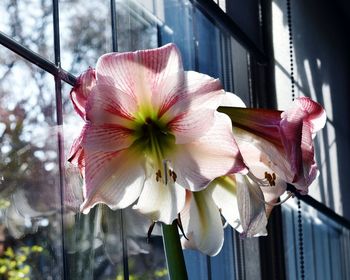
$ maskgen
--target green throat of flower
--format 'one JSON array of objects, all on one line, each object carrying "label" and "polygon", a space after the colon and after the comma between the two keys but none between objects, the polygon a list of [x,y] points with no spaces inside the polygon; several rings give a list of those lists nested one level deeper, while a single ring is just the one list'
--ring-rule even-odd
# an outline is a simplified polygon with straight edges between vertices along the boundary
[{"label": "green throat of flower", "polygon": [[151,162],[151,164],[156,171],[156,175],[157,181],[162,178],[161,174],[164,169],[164,162],[168,160],[169,155],[175,150],[175,136],[171,134],[167,124],[163,122],[156,117],[146,117],[136,121],[136,125],[134,129],[135,140],[133,145],[141,152],[145,155],[147,160]]}]

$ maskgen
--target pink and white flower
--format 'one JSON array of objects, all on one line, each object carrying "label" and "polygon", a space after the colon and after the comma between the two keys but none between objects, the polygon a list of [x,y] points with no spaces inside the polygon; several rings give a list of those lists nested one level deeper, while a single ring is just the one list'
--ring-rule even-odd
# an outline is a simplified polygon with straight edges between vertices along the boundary
[{"label": "pink and white flower", "polygon": [[275,110],[253,109],[247,109],[244,104],[237,96],[228,93],[225,97],[223,102],[225,106],[218,109],[230,116],[233,126],[234,135],[245,163],[249,169],[248,174],[231,174],[215,179],[205,190],[187,195],[186,206],[181,214],[184,231],[188,238],[182,238],[183,248],[193,248],[210,255],[215,255],[220,251],[224,237],[220,213],[233,228],[240,232],[243,237],[266,235],[267,218],[278,199],[286,190],[286,183],[294,184],[302,193],[306,193],[309,186],[316,177],[317,173],[312,140],[317,132],[324,126],[326,118],[323,108],[317,103],[308,98],[300,98],[295,101],[291,109],[284,112]]},{"label": "pink and white flower", "polygon": [[112,53],[104,55],[97,62],[96,70],[90,69],[79,77],[78,83],[70,93],[76,111],[85,121],[85,125],[80,135],[74,143],[71,150],[70,161],[78,165],[84,178],[84,202],[80,209],[86,214],[96,203],[104,203],[113,209],[124,208],[136,202],[134,208],[156,220],[170,224],[185,206],[186,188],[192,191],[198,191],[205,188],[216,177],[238,172],[245,172],[246,168],[233,137],[229,117],[216,111],[224,94],[219,81],[206,75],[191,71],[184,71],[178,49],[172,44],[156,49],[125,53]]},{"label": "pink and white flower", "polygon": [[[295,99],[292,107],[284,112],[276,110],[245,108],[221,107],[220,111],[225,113],[230,117],[232,122],[234,135],[248,168],[250,166],[259,161],[263,163],[279,177],[286,182],[294,185],[302,194],[307,194],[309,185],[316,179],[318,172],[317,165],[314,158],[314,153],[313,140],[317,132],[324,127],[326,120],[326,115],[322,106],[309,98],[305,97]],[[268,174],[266,179],[269,180],[269,176],[274,174]],[[259,155],[258,161],[255,155]]]}]

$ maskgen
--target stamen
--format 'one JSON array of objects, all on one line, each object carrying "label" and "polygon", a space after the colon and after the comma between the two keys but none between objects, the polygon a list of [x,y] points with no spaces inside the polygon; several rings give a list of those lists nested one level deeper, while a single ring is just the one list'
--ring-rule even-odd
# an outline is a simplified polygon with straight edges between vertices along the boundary
[{"label": "stamen", "polygon": [[163,177],[161,176],[161,172],[159,169],[156,173],[156,181],[159,182],[159,180]]},{"label": "stamen", "polygon": [[147,235],[147,243],[151,242],[150,241],[150,238],[155,225],[155,222],[153,221],[148,230]]},{"label": "stamen", "polygon": [[168,181],[168,174],[167,170],[169,170],[170,173],[170,169],[168,169],[168,162],[167,160],[163,160],[163,168],[165,177],[164,180],[165,180],[164,184],[167,185]]},{"label": "stamen", "polygon": [[[266,171],[264,175],[265,177],[264,179],[260,179],[258,178],[253,174],[249,171],[247,175],[250,179],[256,183],[260,187],[271,187],[276,185],[275,181],[276,179],[276,174],[274,173],[271,174],[267,172]],[[271,206],[276,206],[280,205],[284,203],[290,198],[292,197],[293,199],[295,196],[295,194],[289,191],[287,191],[288,196],[283,200],[279,202],[275,203],[268,202],[258,196],[256,196],[257,198],[265,204]]]},{"label": "stamen", "polygon": [[168,180],[168,176],[169,176],[174,180],[172,181],[176,182],[177,176],[177,175],[174,171],[169,168],[168,163],[171,161],[167,160],[163,160],[163,166],[165,177],[165,185],[167,184]]},{"label": "stamen", "polygon": [[274,173],[271,174],[267,172],[265,172],[265,179],[269,182],[270,186],[275,186],[276,174]]},{"label": "stamen", "polygon": [[247,175],[250,179],[261,187],[271,187],[270,181],[266,178],[267,171],[266,173],[265,171],[265,178],[263,179],[257,178],[253,173],[249,171]]},{"label": "stamen", "polygon": [[186,240],[189,240],[184,232],[184,231],[181,219],[180,213],[178,213],[178,217],[176,221],[177,221],[177,224],[181,232]]},{"label": "stamen", "polygon": [[288,199],[296,197],[295,196],[295,194],[289,191],[287,191],[288,196],[283,200],[279,202],[275,203],[272,203],[264,201],[264,203],[270,206],[277,206],[282,204],[286,202]]},{"label": "stamen", "polygon": [[174,182],[176,182],[177,176],[177,175],[173,170],[172,173],[172,177]]}]

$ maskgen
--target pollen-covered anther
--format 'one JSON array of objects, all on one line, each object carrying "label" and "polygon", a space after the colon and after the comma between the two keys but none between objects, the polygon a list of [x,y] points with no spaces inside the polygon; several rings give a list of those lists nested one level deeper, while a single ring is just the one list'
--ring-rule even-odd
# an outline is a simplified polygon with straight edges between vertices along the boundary
[{"label": "pollen-covered anther", "polygon": [[295,198],[295,193],[291,192],[292,191],[287,191],[288,196],[292,197],[290,198]]},{"label": "pollen-covered anther", "polygon": [[161,172],[162,171],[158,170],[155,175],[156,175],[156,181],[159,182],[159,181],[162,177]]},{"label": "pollen-covered anther", "polygon": [[176,182],[177,176],[177,175],[173,170],[172,175],[173,176],[171,176],[174,182]]},{"label": "pollen-covered anther", "polygon": [[276,184],[275,182],[276,178],[276,174],[274,173],[271,174],[267,172],[265,172],[264,178],[269,182],[270,186],[275,186]]}]

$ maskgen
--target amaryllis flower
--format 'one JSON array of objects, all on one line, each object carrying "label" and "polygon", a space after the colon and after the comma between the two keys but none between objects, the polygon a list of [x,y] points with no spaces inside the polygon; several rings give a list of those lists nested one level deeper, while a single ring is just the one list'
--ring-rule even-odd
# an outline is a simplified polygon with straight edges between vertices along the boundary
[{"label": "amaryllis flower", "polygon": [[156,49],[125,53],[112,53],[104,55],[97,62],[96,70],[91,69],[78,78],[78,85],[71,91],[71,97],[76,110],[86,122],[80,136],[74,143],[71,152],[70,161],[78,165],[84,178],[84,202],[80,208],[85,213],[97,203],[105,203],[113,209],[126,207],[136,202],[134,208],[156,220],[171,223],[185,205],[185,188],[194,191],[203,190],[214,178],[227,174],[246,171],[245,166],[233,137],[229,117],[216,111],[224,94],[219,81],[206,75],[191,71],[184,71],[178,49],[172,44]]},{"label": "amaryllis flower", "polygon": [[231,119],[233,125],[235,138],[237,142],[248,167],[257,160],[252,155],[259,155],[259,161],[263,163],[274,172],[270,173],[267,169],[263,180],[273,186],[276,178],[279,177],[286,182],[294,185],[302,194],[306,194],[310,185],[315,179],[318,173],[317,165],[314,158],[313,138],[315,137],[316,132],[324,127],[326,120],[326,115],[324,110],[321,105],[306,97],[302,97],[295,100],[292,107],[284,112],[275,110],[244,108],[221,107],[220,111],[225,112]]},{"label": "amaryllis flower", "polygon": [[304,193],[307,192],[307,188],[316,177],[317,169],[314,159],[312,140],[316,132],[325,125],[325,113],[321,106],[308,98],[300,98],[295,101],[292,108],[284,112],[274,110],[246,109],[244,103],[236,96],[232,94],[227,94],[222,102],[227,106],[234,106],[234,108],[223,107],[218,110],[228,114],[232,120],[234,136],[239,146],[240,151],[249,170],[248,174],[231,174],[215,179],[204,191],[188,194],[186,206],[181,214],[184,231],[188,238],[182,237],[183,248],[194,248],[212,256],[219,252],[223,243],[223,235],[220,213],[233,228],[240,232],[242,237],[248,237],[266,235],[267,219],[274,205],[278,204],[277,199],[286,191],[286,183],[292,183]]}]

